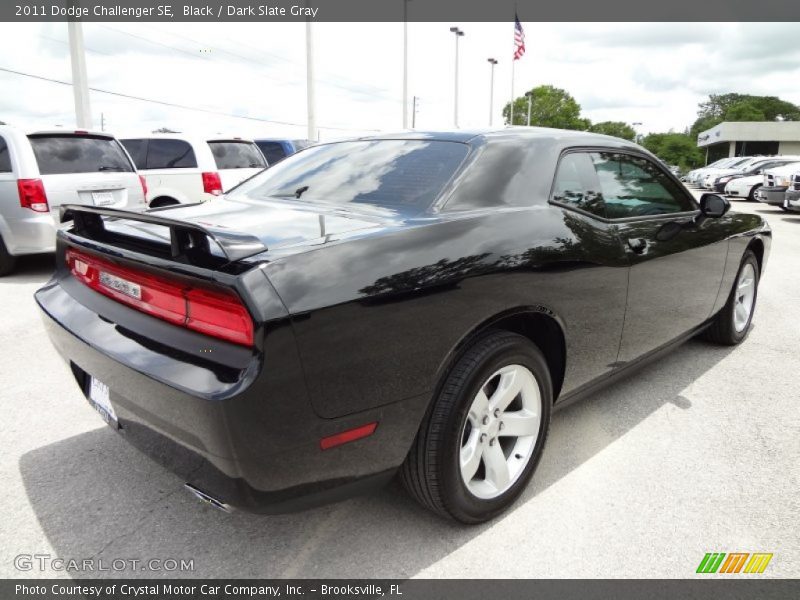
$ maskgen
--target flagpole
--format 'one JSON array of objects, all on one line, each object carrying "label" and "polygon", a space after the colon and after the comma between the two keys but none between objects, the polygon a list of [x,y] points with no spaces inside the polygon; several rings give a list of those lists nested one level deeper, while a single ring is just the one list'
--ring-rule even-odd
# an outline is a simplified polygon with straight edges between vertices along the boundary
[{"label": "flagpole", "polygon": [[513,125],[514,113],[514,86],[515,68],[516,60],[512,57],[512,63],[511,86],[511,95],[510,114],[510,118],[509,125]]}]

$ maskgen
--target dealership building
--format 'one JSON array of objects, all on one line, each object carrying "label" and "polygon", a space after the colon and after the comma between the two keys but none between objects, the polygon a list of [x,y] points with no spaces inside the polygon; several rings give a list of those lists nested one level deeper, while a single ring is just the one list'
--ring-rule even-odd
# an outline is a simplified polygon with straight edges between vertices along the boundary
[{"label": "dealership building", "polygon": [[699,134],[697,141],[698,147],[706,151],[706,164],[725,157],[753,155],[800,155],[800,121],[769,121],[765,122],[723,122],[714,127]]}]

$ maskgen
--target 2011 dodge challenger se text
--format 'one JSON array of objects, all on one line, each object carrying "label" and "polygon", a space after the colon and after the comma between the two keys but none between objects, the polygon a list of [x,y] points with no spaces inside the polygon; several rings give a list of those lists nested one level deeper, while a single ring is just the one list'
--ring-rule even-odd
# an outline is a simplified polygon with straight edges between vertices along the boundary
[{"label": "2011 dodge challenger se text", "polygon": [[122,436],[183,477],[194,494],[219,507],[268,512],[293,510],[342,498],[400,475],[408,491],[427,508],[466,523],[482,522],[501,513],[521,494],[542,455],[553,408],[585,396],[697,333],[721,344],[738,344],[747,335],[771,241],[770,227],[758,216],[731,213],[726,199],[707,193],[698,202],[656,158],[635,144],[600,135],[533,127],[484,132],[407,133],[311,146],[244,182],[221,199],[140,213],[73,205],[61,207],[63,218],[73,222],[58,232],[57,269],[53,279],[36,293],[50,337],[88,399]]}]

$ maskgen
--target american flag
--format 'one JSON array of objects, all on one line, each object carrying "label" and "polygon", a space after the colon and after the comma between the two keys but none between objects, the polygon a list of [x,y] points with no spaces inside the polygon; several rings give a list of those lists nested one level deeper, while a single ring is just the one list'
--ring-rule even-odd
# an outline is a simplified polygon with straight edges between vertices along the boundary
[{"label": "american flag", "polygon": [[514,51],[513,60],[519,60],[525,53],[525,35],[522,27],[517,15],[515,13],[515,20],[514,39],[515,49]]}]

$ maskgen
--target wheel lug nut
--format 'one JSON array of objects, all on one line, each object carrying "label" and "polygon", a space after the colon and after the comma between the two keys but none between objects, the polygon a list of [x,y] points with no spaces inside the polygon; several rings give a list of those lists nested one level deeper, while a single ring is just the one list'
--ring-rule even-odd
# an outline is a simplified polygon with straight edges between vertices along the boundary
[{"label": "wheel lug nut", "polygon": [[485,434],[481,434],[480,439],[480,443],[485,443],[486,439],[487,439],[487,435]]},{"label": "wheel lug nut", "polygon": [[495,418],[499,417],[500,412],[499,408],[494,410],[494,416]]},{"label": "wheel lug nut", "polygon": [[503,430],[504,428],[504,424],[505,423],[501,422],[499,424],[499,430]]},{"label": "wheel lug nut", "polygon": [[489,445],[492,446],[495,444],[496,438],[492,438],[489,442]]},{"label": "wheel lug nut", "polygon": [[483,417],[482,422],[483,425],[487,425],[489,422],[489,416],[487,415]]}]

